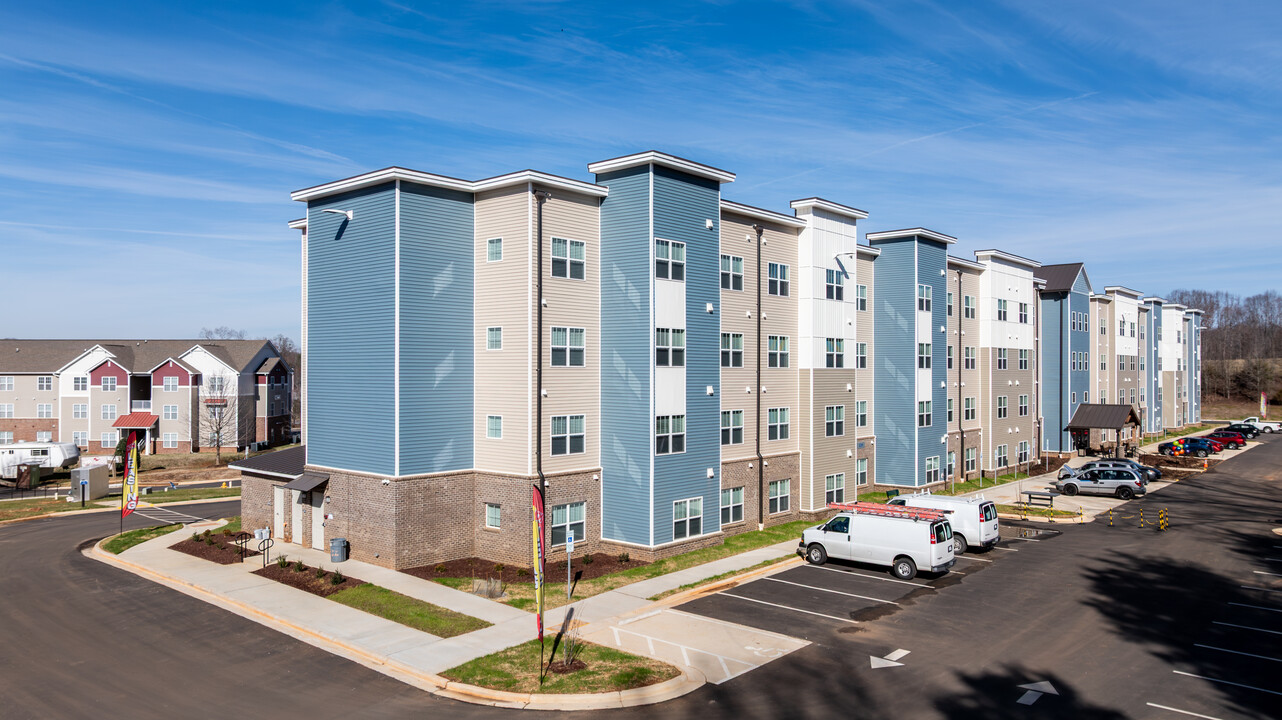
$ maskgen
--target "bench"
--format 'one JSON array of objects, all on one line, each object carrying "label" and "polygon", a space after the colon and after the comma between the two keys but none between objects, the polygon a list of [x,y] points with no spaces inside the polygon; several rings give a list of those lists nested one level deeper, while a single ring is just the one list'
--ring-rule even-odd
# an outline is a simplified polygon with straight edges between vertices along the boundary
[{"label": "bench", "polygon": [[1021,491],[1024,498],[1024,504],[1029,507],[1040,506],[1053,508],[1054,499],[1059,493],[1043,491]]}]

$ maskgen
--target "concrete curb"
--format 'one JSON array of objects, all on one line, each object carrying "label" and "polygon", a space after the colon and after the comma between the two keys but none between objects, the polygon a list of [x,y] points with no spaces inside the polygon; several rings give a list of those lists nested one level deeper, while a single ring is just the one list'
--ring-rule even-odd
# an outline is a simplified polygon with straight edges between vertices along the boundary
[{"label": "concrete curb", "polygon": [[[168,576],[105,551],[102,547],[103,539],[84,552],[90,557],[214,605],[423,690],[439,696],[470,703],[506,708],[573,711],[631,707],[658,703],[684,695],[706,684],[706,680],[693,668],[680,668],[682,675],[655,685],[628,690],[594,694],[545,694],[513,693],[464,684],[422,671],[383,656],[375,655],[335,637],[288,621],[276,615],[186,581]],[[211,527],[217,527],[221,521],[210,521]],[[205,524],[193,523],[189,528]]]},{"label": "concrete curb", "polygon": [[739,584],[759,577],[779,572],[803,564],[803,558],[796,556],[761,567],[749,570],[737,575],[711,582],[681,591],[660,599],[629,614],[630,615],[642,614],[652,610],[657,607],[665,607],[674,606]]}]

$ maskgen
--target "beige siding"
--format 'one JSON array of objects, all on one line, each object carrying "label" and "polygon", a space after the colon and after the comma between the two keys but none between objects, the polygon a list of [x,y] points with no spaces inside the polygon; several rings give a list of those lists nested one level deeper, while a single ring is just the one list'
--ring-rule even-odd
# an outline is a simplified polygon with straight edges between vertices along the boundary
[{"label": "beige siding", "polygon": [[[849,487],[853,487],[856,466],[855,459],[859,456],[860,442],[866,450],[875,442],[871,439],[862,439],[857,436],[855,409],[855,393],[846,389],[853,381],[853,372],[847,369],[838,370],[816,369],[810,379],[814,394],[810,397],[809,420],[813,450],[810,460],[803,469],[803,477],[810,473],[802,487],[802,511],[824,507],[825,475],[845,472]],[[827,406],[843,406],[845,410],[845,425],[843,436],[826,437],[826,410]]]},{"label": "beige siding", "polygon": [[[872,419],[875,415],[874,408],[874,385],[875,359],[876,352],[874,338],[874,282],[875,260],[861,254],[856,261],[856,283],[867,287],[867,311],[857,312],[856,322],[856,342],[867,344],[867,358],[866,367],[855,371],[855,400],[867,402],[868,425],[862,428],[856,428],[857,437],[865,441],[876,434]],[[854,367],[854,349],[849,366]],[[869,484],[871,480],[871,469]]]},{"label": "beige siding", "polygon": [[53,404],[54,417],[58,417],[58,378],[54,377],[51,391],[38,391],[38,377],[52,377],[48,375],[44,376],[32,375],[12,375],[13,381],[13,392],[0,392],[0,403],[14,405],[13,412],[13,418],[37,418],[37,404]]}]

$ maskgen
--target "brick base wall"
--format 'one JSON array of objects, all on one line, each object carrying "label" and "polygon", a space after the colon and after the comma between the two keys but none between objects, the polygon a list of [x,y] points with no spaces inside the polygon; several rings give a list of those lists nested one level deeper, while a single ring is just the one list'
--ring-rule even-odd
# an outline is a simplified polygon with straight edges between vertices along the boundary
[{"label": "brick base wall", "polygon": [[274,486],[285,484],[286,480],[252,476],[242,471],[241,476],[241,510],[242,528],[249,533],[255,529],[272,527],[273,515],[272,499]]},{"label": "brick base wall", "polygon": [[58,441],[58,422],[57,418],[51,419],[21,418],[7,418],[0,421],[0,432],[12,432],[14,442],[35,442],[37,438],[37,432],[50,432],[53,441]]}]

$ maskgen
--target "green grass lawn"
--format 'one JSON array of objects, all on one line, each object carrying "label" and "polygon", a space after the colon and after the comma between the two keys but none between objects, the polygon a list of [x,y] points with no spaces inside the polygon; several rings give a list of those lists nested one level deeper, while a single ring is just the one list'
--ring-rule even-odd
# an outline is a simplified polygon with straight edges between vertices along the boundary
[{"label": "green grass lawn", "polygon": [[[0,521],[12,520],[59,512],[77,511],[82,509],[80,503],[70,503],[64,500],[42,499],[9,501],[0,502]],[[97,506],[91,503],[86,508],[94,508]]]},{"label": "green grass lawn", "polygon": [[102,544],[104,549],[114,554],[118,554],[143,542],[162,536],[179,528],[181,524],[171,524],[129,531],[111,538]]},{"label": "green grass lawn", "polygon": [[[231,487],[227,488],[180,488],[168,491],[158,490],[145,495],[140,495],[139,500],[153,504],[159,504],[195,500],[234,497],[239,497],[241,493],[241,487]],[[117,503],[119,499],[117,495]]]},{"label": "green grass lawn", "polygon": [[452,637],[488,627],[491,623],[394,592],[388,589],[368,583],[330,595],[329,599],[343,604],[439,637]]},{"label": "green grass lawn", "polygon": [[[577,655],[587,666],[583,669],[565,674],[547,673],[543,683],[539,682],[541,647],[539,641],[535,640],[469,662],[441,673],[446,678],[471,685],[511,692],[556,694],[613,692],[656,684],[680,675],[678,669],[664,663],[606,647],[580,642],[581,649]],[[552,648],[552,636],[545,640],[547,651]],[[559,661],[562,653],[559,649],[555,660]]]},{"label": "green grass lawn", "polygon": [[242,529],[241,520],[241,516],[235,516],[224,519],[228,521],[224,528],[220,528],[220,532],[225,529],[232,533],[240,532]]},{"label": "green grass lawn", "polygon": [[1040,507],[1036,507],[1024,509],[1016,505],[997,504],[996,508],[999,513],[1018,514],[1022,514],[1026,516],[1075,518],[1079,516],[1078,512]]}]

